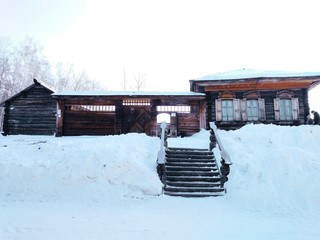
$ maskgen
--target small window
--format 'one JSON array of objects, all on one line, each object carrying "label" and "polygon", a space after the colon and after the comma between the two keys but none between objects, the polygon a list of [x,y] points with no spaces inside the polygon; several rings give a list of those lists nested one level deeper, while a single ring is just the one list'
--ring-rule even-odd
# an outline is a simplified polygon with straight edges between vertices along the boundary
[{"label": "small window", "polygon": [[70,106],[66,106],[66,110],[75,111],[87,111],[104,112],[114,112],[115,110],[115,105],[68,105]]},{"label": "small window", "polygon": [[157,106],[157,111],[160,112],[171,112],[186,113],[190,113],[191,111],[191,107],[189,106]]},{"label": "small window", "polygon": [[137,99],[124,99],[123,101],[123,105],[130,106],[149,106],[150,104],[150,99],[145,99],[139,98]]}]

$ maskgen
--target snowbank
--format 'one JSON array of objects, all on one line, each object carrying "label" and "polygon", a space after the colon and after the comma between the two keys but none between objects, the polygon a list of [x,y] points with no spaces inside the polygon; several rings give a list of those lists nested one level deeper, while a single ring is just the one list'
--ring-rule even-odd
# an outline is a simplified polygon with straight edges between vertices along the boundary
[{"label": "snowbank", "polygon": [[[65,239],[102,239],[184,239],[189,240],[200,239],[204,240],[219,239],[239,240],[246,239],[274,240],[319,239],[320,193],[319,189],[320,177],[320,147],[319,149],[320,126],[281,127],[272,125],[248,125],[236,131],[219,131],[220,137],[233,162],[227,185],[228,192],[224,197],[210,198],[181,198],[161,195],[162,187],[156,173],[156,158],[160,143],[159,139],[141,134],[101,137],[70,137],[16,136],[0,137],[0,239],[48,240]],[[209,132],[203,130],[191,137],[169,139],[169,146],[208,148]]]},{"label": "snowbank", "polygon": [[223,142],[233,161],[232,170],[229,180],[227,199],[243,207],[257,211],[263,210],[279,214],[291,214],[300,213],[308,215],[320,213],[320,193],[319,189],[320,177],[320,149],[319,145],[320,139],[320,126],[310,126],[310,125],[295,127],[285,127],[270,125],[248,125],[236,131],[220,131]]},{"label": "snowbank", "polygon": [[29,200],[53,201],[63,199],[73,201],[78,199],[99,201],[117,199],[124,196],[131,197],[140,197],[146,195],[161,195],[162,187],[156,174],[156,161],[157,153],[160,143],[158,138],[149,137],[144,134],[126,134],[128,135],[101,137],[64,137],[60,138],[39,136],[15,136],[1,137],[0,148],[1,159],[0,164],[0,199]]}]

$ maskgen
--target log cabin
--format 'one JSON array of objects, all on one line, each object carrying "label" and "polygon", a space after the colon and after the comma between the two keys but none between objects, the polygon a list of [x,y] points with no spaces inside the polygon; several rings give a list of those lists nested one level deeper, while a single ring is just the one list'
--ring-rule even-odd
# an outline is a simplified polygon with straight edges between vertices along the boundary
[{"label": "log cabin", "polygon": [[206,97],[206,126],[213,120],[220,129],[237,129],[249,123],[260,123],[284,125],[297,125],[306,124],[307,117],[310,113],[308,98],[308,91],[320,83],[320,72],[303,73],[260,71],[245,69],[235,71],[215,74],[196,79],[190,80],[190,90],[194,92],[204,93]]},{"label": "log cabin", "polygon": [[15,135],[19,134],[32,135],[52,135],[55,133],[56,117],[56,101],[52,97],[53,90],[45,86],[34,79],[34,83],[20,92],[4,101],[0,104],[1,110],[0,118],[2,130],[1,131],[3,135]]},{"label": "log cabin", "polygon": [[57,115],[56,136],[95,135],[107,135],[124,134],[133,132],[142,133],[153,136],[159,134],[159,116],[166,114],[171,136],[189,136],[197,132],[202,128],[205,128],[205,94],[192,92],[127,92],[85,91],[66,91],[55,93],[51,96],[57,101]]},{"label": "log cabin", "polygon": [[166,121],[170,123],[169,127],[171,136],[189,136],[203,128],[208,130],[210,122],[215,122],[220,129],[237,129],[249,123],[260,123],[284,125],[298,125],[305,124],[310,111],[308,99],[308,91],[314,87],[320,84],[320,73],[302,73],[270,72],[243,69],[232,72],[220,73],[190,80],[190,92],[145,92],[67,91],[55,93],[35,80],[32,85],[0,104],[0,121],[3,135],[11,134],[46,135],[56,134],[56,136],[103,135],[125,134],[132,132],[145,133],[149,135],[159,135],[159,116],[165,115]]}]

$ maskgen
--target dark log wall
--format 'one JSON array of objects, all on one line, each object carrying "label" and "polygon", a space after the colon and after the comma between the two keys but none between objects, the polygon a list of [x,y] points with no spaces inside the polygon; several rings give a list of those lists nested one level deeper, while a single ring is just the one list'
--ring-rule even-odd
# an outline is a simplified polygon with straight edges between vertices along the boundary
[{"label": "dark log wall", "polygon": [[173,117],[171,117],[171,129],[176,129],[177,131],[177,135],[182,136],[190,136],[195,133],[199,132],[201,126],[200,125],[200,109],[202,102],[203,101],[192,101],[181,98],[178,98],[173,100],[171,99],[166,99],[158,100],[157,103],[158,106],[166,106],[164,105],[173,106],[190,106],[190,113],[179,113],[179,112]]},{"label": "dark log wall", "polygon": [[115,134],[115,113],[97,112],[75,111],[70,111],[66,110],[64,114],[63,134],[66,136],[93,135],[111,135]]},{"label": "dark log wall", "polygon": [[[164,112],[171,115],[171,122],[170,129],[177,135],[188,136],[200,131],[200,107],[204,107],[204,96],[194,99],[177,96],[161,96],[157,97],[143,96],[139,97],[119,96],[70,96],[56,97],[60,111],[57,120],[57,136],[86,135],[102,135],[125,134],[131,132],[145,133],[148,135],[158,135],[157,115]],[[115,106],[114,112],[106,112],[84,111],[72,109],[72,106],[81,106],[79,105],[87,106],[102,105],[110,105]],[[190,106],[190,113],[161,111],[157,111],[157,106]],[[149,99],[150,104],[146,105],[123,105],[123,99],[135,100],[133,99]]]},{"label": "dark log wall", "polygon": [[[278,91],[273,90],[263,91],[259,91],[261,98],[265,99],[266,120],[261,123],[272,124],[289,125],[296,125],[305,124],[308,113],[309,115],[308,93],[307,89],[294,89],[289,91],[294,93],[294,97],[299,99],[299,121],[291,122],[280,122],[275,121],[274,106],[274,100]],[[216,121],[216,112],[215,99],[218,99],[219,92],[206,92],[206,115],[207,127],[210,121]],[[223,129],[235,129],[243,126],[249,122],[243,121],[235,121],[233,122],[227,122],[229,123],[223,122],[217,122],[217,126]],[[237,99],[243,99],[244,94],[248,91],[234,91]]]},{"label": "dark log wall", "polygon": [[27,90],[22,92],[14,98],[10,100],[5,102],[5,114],[3,130],[5,135],[9,134],[10,135],[24,134],[29,135],[52,135],[55,133],[56,117],[55,118],[56,110],[56,102],[51,96],[52,92],[46,88],[41,85],[37,85]]},{"label": "dark log wall", "polygon": [[191,112],[192,113],[178,113],[177,116],[177,121],[178,135],[181,136],[189,136],[199,131],[199,115]]}]

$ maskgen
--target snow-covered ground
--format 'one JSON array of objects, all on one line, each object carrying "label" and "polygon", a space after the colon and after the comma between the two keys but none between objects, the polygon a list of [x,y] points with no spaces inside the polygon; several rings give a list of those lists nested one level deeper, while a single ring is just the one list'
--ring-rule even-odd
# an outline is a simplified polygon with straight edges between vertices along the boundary
[{"label": "snow-covered ground", "polygon": [[[232,159],[233,163],[227,186],[228,193],[224,197],[198,198],[188,198],[172,197],[162,195],[162,186],[156,174],[156,158],[160,143],[160,139],[141,134],[101,137],[74,137],[14,136],[0,137],[0,239],[47,240],[60,240],[141,239],[186,239],[208,240],[217,239],[240,240],[245,239],[304,240],[319,239],[320,233],[320,126],[281,127],[272,125],[248,125],[236,131],[219,131],[220,137]],[[204,130],[188,138],[169,139],[169,146],[208,147],[209,132]]]}]

